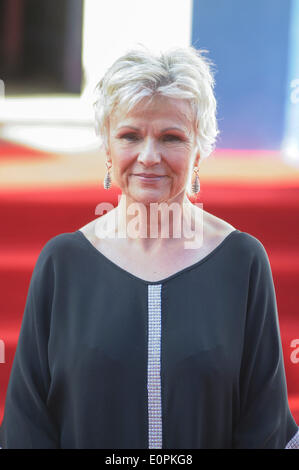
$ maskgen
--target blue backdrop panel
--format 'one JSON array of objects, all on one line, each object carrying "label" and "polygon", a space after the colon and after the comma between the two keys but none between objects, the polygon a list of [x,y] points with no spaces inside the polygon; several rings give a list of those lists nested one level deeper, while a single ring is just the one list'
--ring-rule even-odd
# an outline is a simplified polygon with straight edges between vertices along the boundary
[{"label": "blue backdrop panel", "polygon": [[218,103],[218,117],[221,134],[218,139],[218,147],[227,148],[267,149],[272,150],[280,149],[283,138],[288,71],[288,43],[292,0],[193,0],[192,45],[198,49],[205,49],[209,51],[208,57],[215,63],[216,95]]}]

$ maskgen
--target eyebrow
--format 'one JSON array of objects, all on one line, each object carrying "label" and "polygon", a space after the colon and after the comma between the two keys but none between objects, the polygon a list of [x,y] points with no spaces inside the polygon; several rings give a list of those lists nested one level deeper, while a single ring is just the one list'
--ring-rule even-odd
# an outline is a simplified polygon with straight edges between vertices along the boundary
[{"label": "eyebrow", "polygon": [[[165,128],[160,132],[164,132],[172,130],[176,130],[182,132],[186,132],[188,131],[177,127],[167,127],[169,128]],[[124,128],[128,128],[137,131],[141,130],[140,129],[133,126],[127,125],[125,125],[120,127],[116,130],[120,130]]]}]

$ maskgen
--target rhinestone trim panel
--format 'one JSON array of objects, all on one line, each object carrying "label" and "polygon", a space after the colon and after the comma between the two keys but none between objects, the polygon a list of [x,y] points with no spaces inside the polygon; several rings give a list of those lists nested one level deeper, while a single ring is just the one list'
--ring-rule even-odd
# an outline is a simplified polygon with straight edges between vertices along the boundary
[{"label": "rhinestone trim panel", "polygon": [[148,285],[148,382],[147,386],[148,392],[148,414],[149,448],[154,449],[162,449],[162,411],[161,388],[161,292],[162,284],[156,284],[154,285]]},{"label": "rhinestone trim panel", "polygon": [[293,437],[287,444],[285,448],[286,449],[299,449],[299,427],[297,431],[297,432]]}]

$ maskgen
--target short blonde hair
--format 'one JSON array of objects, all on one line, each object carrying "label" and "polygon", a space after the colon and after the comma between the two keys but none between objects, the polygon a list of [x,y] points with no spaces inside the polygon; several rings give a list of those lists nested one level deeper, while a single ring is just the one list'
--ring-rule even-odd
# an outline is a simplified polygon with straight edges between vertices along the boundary
[{"label": "short blonde hair", "polygon": [[197,50],[193,47],[175,48],[156,54],[141,46],[142,47],[130,50],[114,62],[96,86],[96,99],[94,103],[95,115],[95,127],[97,135],[101,136],[106,147],[108,143],[108,132],[109,116],[117,106],[125,106],[128,111],[142,99],[146,97],[152,97],[158,94],[169,97],[188,100],[191,104],[194,114],[195,133],[196,143],[202,160],[214,150],[216,138],[219,132],[216,117],[216,100],[213,92],[214,84],[214,78],[211,68],[212,62],[203,56],[204,50]]}]

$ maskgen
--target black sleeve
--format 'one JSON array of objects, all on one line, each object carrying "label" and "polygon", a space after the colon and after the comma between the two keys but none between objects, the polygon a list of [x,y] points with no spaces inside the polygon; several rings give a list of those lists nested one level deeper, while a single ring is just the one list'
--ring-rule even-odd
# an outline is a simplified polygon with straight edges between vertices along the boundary
[{"label": "black sleeve", "polygon": [[298,429],[289,409],[284,365],[278,318],[276,298],[270,263],[265,249],[259,240],[255,239],[256,246],[250,272],[247,307],[247,312],[243,351],[240,375],[240,386],[241,408],[240,418],[234,433],[234,448],[240,448],[283,449],[296,434]]},{"label": "black sleeve", "polygon": [[58,448],[59,444],[58,432],[47,407],[47,396],[50,384],[50,377],[47,351],[50,323],[53,286],[53,264],[46,245],[41,252],[36,263],[30,282],[20,333],[6,393],[4,413],[1,429],[1,447],[9,449],[19,449]]}]

